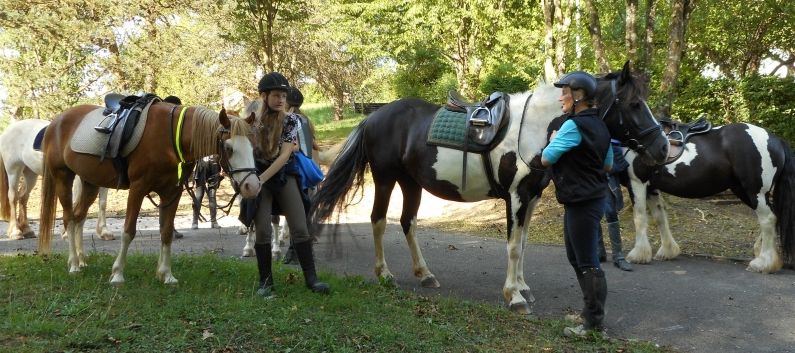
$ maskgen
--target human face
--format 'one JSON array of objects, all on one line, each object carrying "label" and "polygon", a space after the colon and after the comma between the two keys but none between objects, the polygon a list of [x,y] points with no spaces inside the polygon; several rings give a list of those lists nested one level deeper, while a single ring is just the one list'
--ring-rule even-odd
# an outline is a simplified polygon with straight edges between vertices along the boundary
[{"label": "human face", "polygon": [[287,92],[282,90],[271,90],[268,94],[267,99],[267,103],[270,110],[275,111],[280,111],[284,108],[286,104]]},{"label": "human face", "polygon": [[570,89],[568,86],[563,86],[562,90],[558,100],[562,105],[562,111],[565,113],[572,113],[574,106],[574,98]]}]

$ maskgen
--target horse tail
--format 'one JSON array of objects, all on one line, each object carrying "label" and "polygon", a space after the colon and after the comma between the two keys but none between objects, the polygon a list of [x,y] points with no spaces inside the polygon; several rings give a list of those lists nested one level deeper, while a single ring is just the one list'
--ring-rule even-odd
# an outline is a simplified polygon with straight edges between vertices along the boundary
[{"label": "horse tail", "polygon": [[[368,161],[363,144],[363,136],[367,119],[365,118],[350,134],[342,147],[339,154],[332,164],[324,179],[319,185],[316,193],[312,200],[312,205],[310,210],[312,226],[316,228],[330,217],[335,210],[341,211],[360,200],[362,195],[354,202],[355,195],[359,193],[363,194],[364,174],[368,166]],[[350,198],[345,198],[353,187],[353,192]]]},{"label": "horse tail", "polygon": [[792,263],[795,252],[795,155],[789,143],[783,139],[779,138],[780,139],[784,155],[784,163],[778,178],[775,182],[773,190],[773,209],[777,217],[777,227],[779,231],[781,247],[785,263]]},{"label": "horse tail", "polygon": [[2,156],[0,153],[0,220],[10,220],[10,204],[8,196],[9,186],[8,174],[7,174]]},{"label": "horse tail", "polygon": [[341,151],[345,144],[346,140],[343,140],[332,146],[325,151],[319,151],[318,156],[318,165],[325,165],[329,166],[333,163],[335,158]]},{"label": "horse tail", "polygon": [[42,181],[40,219],[40,231],[38,248],[40,253],[47,254],[51,252],[51,241],[52,237],[56,211],[56,205],[57,197],[54,178],[53,180],[49,166],[45,161],[42,176]]}]

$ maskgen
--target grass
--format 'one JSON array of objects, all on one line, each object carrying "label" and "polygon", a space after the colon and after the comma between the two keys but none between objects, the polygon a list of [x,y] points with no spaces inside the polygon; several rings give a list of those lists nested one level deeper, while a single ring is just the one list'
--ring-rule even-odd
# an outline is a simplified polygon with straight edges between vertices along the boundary
[{"label": "grass", "polygon": [[563,322],[556,320],[539,320],[512,313],[502,308],[450,298],[427,298],[368,281],[361,277],[336,277],[329,273],[320,274],[333,287],[330,295],[313,294],[305,288],[299,270],[275,264],[276,297],[264,298],[255,295],[256,262],[207,254],[196,256],[181,255],[173,258],[173,270],[180,275],[178,286],[163,286],[152,274],[157,261],[156,255],[130,254],[125,273],[126,285],[119,287],[108,285],[108,273],[114,260],[111,255],[92,253],[87,258],[89,266],[79,275],[67,275],[63,255],[0,257],[0,342],[0,351],[17,352],[141,352],[145,351],[194,352],[339,352],[380,351],[439,352],[508,352],[517,351],[570,352],[597,351],[670,352],[670,348],[658,348],[649,343],[590,337],[571,340],[562,335]]},{"label": "grass", "polygon": [[364,117],[364,115],[355,113],[346,108],[342,121],[333,121],[333,105],[326,103],[307,103],[302,106],[302,109],[311,120],[315,126],[315,137],[322,144],[333,144],[341,140],[345,139]]}]

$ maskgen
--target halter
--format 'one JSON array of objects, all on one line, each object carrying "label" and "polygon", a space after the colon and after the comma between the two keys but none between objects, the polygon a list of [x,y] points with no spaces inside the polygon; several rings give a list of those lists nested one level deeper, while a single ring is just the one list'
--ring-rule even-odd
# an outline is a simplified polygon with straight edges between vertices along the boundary
[{"label": "halter", "polygon": [[[222,137],[224,133],[230,133],[230,130],[222,127],[219,131],[217,140],[219,149],[221,155],[222,153],[222,160],[225,160],[225,163],[221,165],[224,170],[229,174],[231,183],[236,194],[239,194],[240,190],[239,184],[245,182],[247,178],[253,175],[257,176],[256,175],[257,170],[256,167],[252,168],[234,168],[231,164],[230,159],[226,152],[223,139]],[[234,179],[233,174],[240,172],[248,172],[239,183]]]},{"label": "halter", "polygon": [[647,148],[640,143],[639,139],[655,131],[660,130],[660,125],[656,124],[639,132],[636,138],[631,138],[629,130],[623,120],[623,112],[620,106],[616,88],[616,81],[614,78],[611,82],[611,88],[614,99],[610,104],[602,115],[601,119],[604,120],[611,108],[615,105],[617,106],[619,117],[619,123],[623,129],[624,134],[627,138],[626,144],[628,148],[639,153],[640,153]]}]

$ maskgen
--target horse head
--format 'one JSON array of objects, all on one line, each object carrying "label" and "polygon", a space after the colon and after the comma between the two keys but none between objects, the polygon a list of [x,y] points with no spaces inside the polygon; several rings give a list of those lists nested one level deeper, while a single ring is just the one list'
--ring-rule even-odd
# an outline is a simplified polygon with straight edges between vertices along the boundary
[{"label": "horse head", "polygon": [[261,187],[254,161],[254,150],[258,144],[251,125],[254,119],[253,114],[244,120],[236,117],[227,116],[225,109],[222,109],[219,115],[219,121],[222,126],[218,134],[218,146],[219,164],[226,174],[230,176],[234,190],[247,199],[255,198],[259,192]]},{"label": "horse head", "polygon": [[628,60],[622,70],[610,73],[597,79],[597,94],[596,99],[599,103],[599,113],[611,133],[612,138],[620,141],[640,155],[644,163],[651,165],[664,163],[667,159],[669,147],[668,139],[664,136],[659,124],[653,115],[646,101],[649,91],[647,84],[640,78],[631,73],[629,62]]}]

